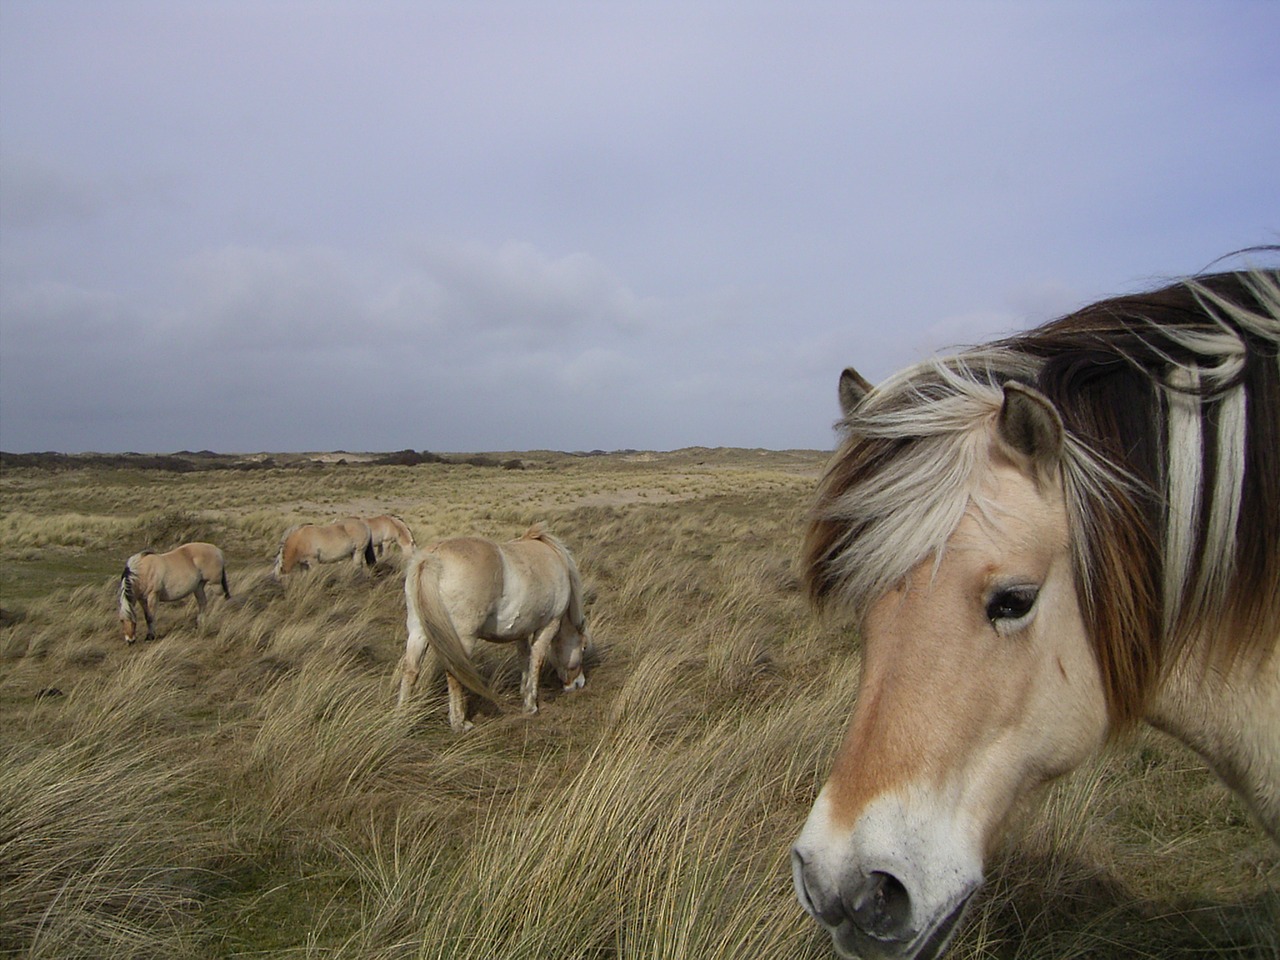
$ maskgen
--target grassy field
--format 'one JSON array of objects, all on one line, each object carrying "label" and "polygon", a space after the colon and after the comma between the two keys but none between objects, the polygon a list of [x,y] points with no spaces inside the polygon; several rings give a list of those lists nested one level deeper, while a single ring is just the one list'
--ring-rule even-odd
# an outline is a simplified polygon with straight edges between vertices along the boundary
[{"label": "grassy field", "polygon": [[[839,622],[816,622],[799,594],[792,564],[821,453],[697,449],[667,454],[516,454],[524,470],[442,463],[380,467],[356,462],[183,472],[110,466],[55,470],[6,466],[0,489],[0,954],[27,957],[253,957],[628,960],[675,958],[815,960],[832,956],[826,940],[792,896],[787,851],[821,783],[851,707],[858,666],[857,642]],[[1159,957],[1274,957],[1280,954],[1280,854],[1192,755],[1154,734],[1142,734],[1056,786],[1020,819],[951,955],[962,958]],[[441,677],[422,685],[410,712],[393,713],[393,673],[405,639],[400,557],[394,553],[369,573],[334,566],[278,586],[269,573],[279,534],[294,522],[390,511],[405,517],[420,542],[463,533],[510,539],[541,519],[576,552],[596,643],[585,691],[563,696],[548,678],[537,718],[518,713],[518,666],[511,650],[488,647],[480,663],[512,710],[478,706],[477,729],[461,738],[449,732]],[[220,543],[228,559],[233,600],[214,599],[202,630],[189,603],[162,605],[158,641],[125,647],[115,617],[115,578],[131,552],[196,539]]]}]

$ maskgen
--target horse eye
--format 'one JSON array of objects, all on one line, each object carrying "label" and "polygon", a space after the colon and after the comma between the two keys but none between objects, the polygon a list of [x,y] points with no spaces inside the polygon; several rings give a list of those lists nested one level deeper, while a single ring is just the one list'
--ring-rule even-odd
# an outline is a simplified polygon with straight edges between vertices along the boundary
[{"label": "horse eye", "polygon": [[1020,620],[1030,613],[1038,597],[1038,588],[1031,586],[1018,586],[998,590],[988,601],[986,612],[988,619],[994,623],[1004,620]]}]

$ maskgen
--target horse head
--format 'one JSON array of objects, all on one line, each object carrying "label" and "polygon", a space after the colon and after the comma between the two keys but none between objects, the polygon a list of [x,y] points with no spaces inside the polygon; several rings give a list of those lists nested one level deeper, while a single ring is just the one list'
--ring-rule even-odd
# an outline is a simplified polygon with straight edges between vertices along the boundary
[{"label": "horse head", "polygon": [[978,469],[957,500],[958,519],[939,545],[869,603],[862,621],[862,670],[855,709],[845,740],[792,852],[794,882],[800,902],[828,931],[843,956],[926,959],[943,951],[983,876],[984,861],[1018,799],[1045,781],[1071,770],[1102,744],[1109,728],[1106,701],[1077,601],[1068,519],[1057,463],[1063,442],[1061,422],[1050,403],[1031,389],[1011,385],[987,392],[990,412],[966,443]]},{"label": "horse head", "polygon": [[566,693],[585,687],[584,655],[591,649],[591,639],[584,622],[580,627],[573,625],[571,617],[566,616],[556,637],[551,646],[550,659]]}]

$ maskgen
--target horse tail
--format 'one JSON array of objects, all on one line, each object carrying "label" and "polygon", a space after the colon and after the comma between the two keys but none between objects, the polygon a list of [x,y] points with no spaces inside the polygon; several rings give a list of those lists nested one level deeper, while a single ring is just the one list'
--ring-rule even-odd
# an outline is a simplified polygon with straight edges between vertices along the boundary
[{"label": "horse tail", "polygon": [[363,553],[366,566],[375,566],[377,559],[372,540],[372,535],[366,539]]},{"label": "horse tail", "polygon": [[[406,575],[406,601],[411,619],[416,619],[421,626],[430,646],[434,647],[443,662],[445,670],[465,687],[503,709],[501,701],[473,665],[440,595],[439,588],[440,560],[437,554],[426,553],[415,556]],[[401,668],[408,666],[402,657]]]},{"label": "horse tail", "polygon": [[224,593],[224,597],[229,600],[230,596],[228,581],[225,565],[222,568],[220,578],[220,586]]}]

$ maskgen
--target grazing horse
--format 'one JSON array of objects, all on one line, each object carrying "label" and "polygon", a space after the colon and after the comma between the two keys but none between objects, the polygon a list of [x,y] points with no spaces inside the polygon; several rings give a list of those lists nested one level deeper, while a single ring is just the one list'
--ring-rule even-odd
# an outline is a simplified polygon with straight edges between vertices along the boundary
[{"label": "grazing horse", "polygon": [[449,719],[454,731],[462,732],[474,726],[466,718],[465,687],[497,703],[497,697],[469,661],[477,639],[519,643],[526,664],[521,677],[525,711],[537,713],[539,678],[543,661],[549,657],[567,692],[584,686],[583,653],[591,642],[585,623],[580,578],[575,562],[564,544],[535,524],[518,540],[500,544],[486,539],[469,537],[445,540],[415,554],[409,566],[405,582],[408,640],[401,663],[400,706],[405,704],[415,684],[428,642],[444,660],[449,692]]},{"label": "grazing horse", "polygon": [[1144,720],[1190,746],[1247,805],[1273,839],[1280,841],[1280,292],[1280,270],[1208,275],[1148,293],[1107,300],[1023,334],[910,367],[874,389],[851,368],[841,376],[842,441],[819,486],[804,547],[804,581],[816,606],[843,606],[861,626],[862,667],[854,713],[829,775],[791,852],[796,894],[844,956],[926,958],[942,953],[983,876],[984,860],[1020,796],[1076,767],[1116,733]]},{"label": "grazing horse", "polygon": [[274,576],[278,579],[300,566],[308,569],[314,565],[337,562],[349,559],[358,567],[361,563],[372,567],[376,562],[369,525],[359,518],[351,517],[326,525],[304,524],[289,528],[282,536],[275,561]]},{"label": "grazing horse", "polygon": [[177,601],[194,594],[197,605],[197,623],[202,623],[206,604],[205,583],[220,585],[225,598],[230,599],[223,555],[219,548],[209,543],[194,542],[185,544],[163,554],[145,550],[131,556],[127,561],[120,579],[118,594],[119,617],[126,642],[132,644],[136,638],[135,604],[141,606],[147,628],[145,640],[155,640],[155,607],[159,601]]},{"label": "grazing horse", "polygon": [[385,514],[365,519],[371,531],[371,541],[377,557],[382,558],[388,543],[395,542],[406,556],[416,547],[412,532],[401,518],[393,515]]}]

